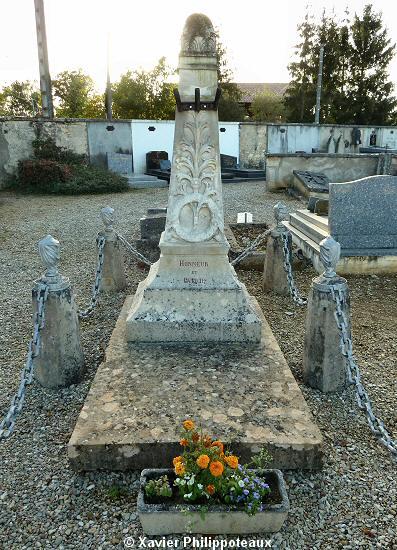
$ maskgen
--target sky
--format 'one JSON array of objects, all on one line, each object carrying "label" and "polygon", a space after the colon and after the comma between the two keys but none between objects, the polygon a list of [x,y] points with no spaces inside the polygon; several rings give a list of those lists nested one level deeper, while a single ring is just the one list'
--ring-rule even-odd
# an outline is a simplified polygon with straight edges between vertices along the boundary
[{"label": "sky", "polygon": [[[227,57],[236,82],[289,82],[287,66],[293,57],[294,47],[298,39],[296,27],[303,19],[308,0],[247,0],[236,2],[230,0],[44,0],[45,6],[50,72],[53,79],[60,71],[81,68],[93,77],[99,90],[103,87],[106,79],[107,49],[107,37],[110,37],[111,79],[116,80],[125,70],[138,68],[151,69],[162,55],[172,66],[177,67],[181,33],[186,19],[191,13],[200,12],[206,14],[219,30],[222,43],[227,49]],[[34,0],[0,0],[1,27],[0,38],[0,86],[15,80],[38,80],[38,66],[34,9]],[[337,14],[342,15],[347,4],[351,13],[360,13],[369,0],[312,0],[310,4],[314,13],[320,15],[324,7],[328,10],[334,8]],[[393,0],[375,0],[371,3],[377,11],[381,11],[390,37],[397,43],[397,2]],[[390,78],[397,84],[397,56],[390,65]]]}]

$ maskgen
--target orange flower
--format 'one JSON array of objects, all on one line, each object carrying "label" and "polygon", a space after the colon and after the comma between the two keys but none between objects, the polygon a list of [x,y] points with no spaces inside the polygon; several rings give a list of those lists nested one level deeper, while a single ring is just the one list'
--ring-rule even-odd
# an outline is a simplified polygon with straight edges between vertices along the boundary
[{"label": "orange flower", "polygon": [[219,448],[220,452],[223,452],[224,448],[224,447],[221,441],[217,440],[219,441],[214,441],[212,444],[212,446],[217,446]]},{"label": "orange flower", "polygon": [[225,459],[226,462],[230,468],[236,469],[238,465],[238,459],[236,456],[232,455],[228,456],[226,456]]},{"label": "orange flower", "polygon": [[208,456],[208,455],[203,454],[199,456],[196,461],[198,466],[203,469],[205,469],[207,468],[210,461],[210,459]]},{"label": "orange flower", "polygon": [[209,447],[211,446],[212,442],[212,441],[211,437],[207,435],[208,436],[203,437],[203,442],[204,446],[208,448]]},{"label": "orange flower", "polygon": [[180,445],[186,447],[188,444],[188,440],[184,438],[180,440]]},{"label": "orange flower", "polygon": [[214,485],[210,484],[206,487],[206,489],[207,493],[211,495],[213,495],[215,493],[215,489]]},{"label": "orange flower", "polygon": [[183,464],[183,457],[179,456],[178,456],[173,459],[173,463],[174,467],[177,463],[182,462]]},{"label": "orange flower", "polygon": [[181,476],[182,475],[185,473],[185,467],[183,463],[181,462],[177,462],[174,469],[176,474],[177,475]]},{"label": "orange flower", "polygon": [[192,434],[192,441],[196,443],[197,442],[200,440],[200,435],[196,432]]},{"label": "orange flower", "polygon": [[195,425],[193,421],[189,420],[185,420],[183,423],[183,428],[184,426],[185,430],[190,431],[194,429]]},{"label": "orange flower", "polygon": [[219,461],[215,461],[210,463],[210,470],[211,474],[215,477],[218,477],[222,475],[224,468],[223,464]]}]

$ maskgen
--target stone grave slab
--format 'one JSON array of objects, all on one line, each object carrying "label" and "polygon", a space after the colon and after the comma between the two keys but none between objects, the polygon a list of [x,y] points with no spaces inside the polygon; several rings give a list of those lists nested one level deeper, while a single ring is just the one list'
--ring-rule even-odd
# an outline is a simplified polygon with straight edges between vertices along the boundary
[{"label": "stone grave slab", "polygon": [[153,467],[169,467],[173,457],[180,453],[179,432],[181,421],[188,417],[196,419],[210,433],[230,444],[232,449],[245,460],[265,444],[273,456],[275,467],[286,469],[315,469],[321,467],[322,455],[322,436],[265,318],[255,299],[251,298],[251,302],[262,322],[262,338],[260,344],[235,344],[155,345],[126,342],[126,318],[132,304],[133,297],[127,297],[108,346],[105,361],[98,370],[68,445],[68,456],[72,468],[79,471],[98,470],[123,470]]},{"label": "stone grave slab", "polygon": [[124,175],[128,174],[132,174],[132,154],[126,154],[107,152],[107,165],[108,169],[114,172]]},{"label": "stone grave slab", "polygon": [[308,171],[293,170],[294,178],[293,186],[304,196],[310,196],[328,193],[329,191],[329,179],[325,174]]},{"label": "stone grave slab", "polygon": [[342,256],[397,256],[397,176],[377,175],[345,183],[330,183],[329,227],[331,236],[341,244]]}]

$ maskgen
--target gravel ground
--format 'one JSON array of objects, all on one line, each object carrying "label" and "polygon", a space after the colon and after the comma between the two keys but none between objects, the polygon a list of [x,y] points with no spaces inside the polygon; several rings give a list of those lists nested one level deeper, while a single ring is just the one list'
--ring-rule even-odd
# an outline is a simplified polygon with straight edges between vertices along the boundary
[{"label": "gravel ground", "polygon": [[[82,321],[82,335],[87,367],[83,383],[58,392],[46,390],[34,383],[29,387],[26,401],[12,437],[0,445],[0,548],[24,549],[39,548],[99,549],[116,547],[123,548],[124,537],[142,535],[135,511],[137,472],[77,475],[70,471],[66,457],[66,445],[126,294],[132,293],[146,274],[127,258],[128,287],[125,293],[104,296],[92,320]],[[281,532],[273,537],[273,548],[397,548],[397,489],[396,468],[389,455],[373,438],[361,414],[357,412],[351,389],[341,396],[326,396],[300,385],[325,438],[325,465],[320,473],[286,472],[291,508],[289,518]],[[72,197],[20,197],[0,192],[0,297],[2,305],[0,313],[0,411],[5,411],[16,388],[31,329],[31,285],[42,271],[37,251],[37,241],[50,232],[62,243],[61,272],[72,280],[80,308],[88,302],[95,266],[95,237],[100,225],[98,217],[100,208],[108,204],[117,210],[119,231],[130,239],[138,237],[139,220],[148,207],[166,205],[167,189],[151,189],[116,195]],[[365,384],[373,400],[374,407],[397,438],[397,413],[395,397],[397,393],[396,341],[397,317],[397,276],[389,277],[349,277],[352,301],[354,346]],[[295,376],[300,384],[304,312],[287,298],[261,293],[260,273],[240,271],[239,275],[250,291],[259,300]],[[302,204],[284,195],[265,193],[263,183],[224,185],[226,221],[235,222],[237,211],[252,210],[256,222],[273,222],[272,208],[281,198],[292,211]],[[302,292],[307,292],[314,272],[307,268],[295,274]]]}]

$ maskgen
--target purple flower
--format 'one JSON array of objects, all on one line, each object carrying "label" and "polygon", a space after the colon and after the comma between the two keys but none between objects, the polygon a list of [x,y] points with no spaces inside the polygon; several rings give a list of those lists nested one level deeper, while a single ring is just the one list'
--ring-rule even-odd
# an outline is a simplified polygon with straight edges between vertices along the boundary
[{"label": "purple flower", "polygon": [[255,499],[260,499],[260,496],[258,492],[254,492],[253,496],[254,496]]},{"label": "purple flower", "polygon": [[243,493],[244,495],[248,495],[249,494],[249,490],[245,489],[244,489]]}]

